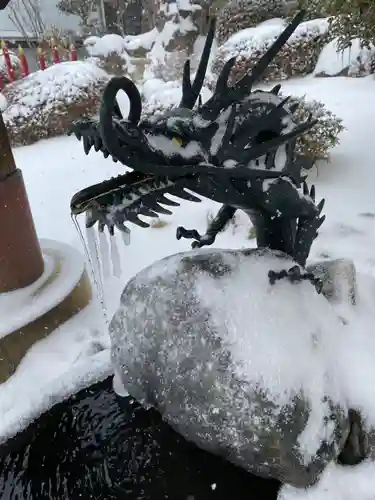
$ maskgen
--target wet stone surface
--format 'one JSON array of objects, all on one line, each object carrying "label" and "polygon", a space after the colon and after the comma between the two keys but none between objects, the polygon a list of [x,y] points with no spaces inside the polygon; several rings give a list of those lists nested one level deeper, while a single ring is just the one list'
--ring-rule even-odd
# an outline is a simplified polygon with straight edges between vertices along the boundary
[{"label": "wet stone surface", "polygon": [[186,441],[170,428],[154,410],[147,411],[127,398],[120,399],[112,390],[112,377],[82,391],[52,408],[14,438],[0,446],[0,500],[65,500],[92,499],[151,500],[250,500],[255,497],[264,500],[276,499],[279,486],[279,481],[259,478],[215,456],[201,450]]}]

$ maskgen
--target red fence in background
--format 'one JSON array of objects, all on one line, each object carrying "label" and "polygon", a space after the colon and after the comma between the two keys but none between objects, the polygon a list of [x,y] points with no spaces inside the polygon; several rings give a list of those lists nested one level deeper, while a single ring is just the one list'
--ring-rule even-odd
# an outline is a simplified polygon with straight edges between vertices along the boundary
[{"label": "red fence in background", "polygon": [[[5,72],[0,70],[0,90],[2,90],[7,82],[13,82],[18,79],[23,78],[29,75],[29,69],[28,62],[23,49],[20,45],[18,49],[18,61],[19,70],[18,75],[15,70],[14,55],[12,57],[5,41],[1,41],[2,57],[5,63]],[[48,66],[49,59],[46,52],[40,46],[36,50],[40,70],[45,70]],[[58,46],[54,45],[51,50],[51,58],[52,64],[57,64],[62,62]],[[73,61],[77,61],[77,52],[76,47],[72,44],[69,50],[69,60]],[[13,64],[11,63],[13,58]]]}]

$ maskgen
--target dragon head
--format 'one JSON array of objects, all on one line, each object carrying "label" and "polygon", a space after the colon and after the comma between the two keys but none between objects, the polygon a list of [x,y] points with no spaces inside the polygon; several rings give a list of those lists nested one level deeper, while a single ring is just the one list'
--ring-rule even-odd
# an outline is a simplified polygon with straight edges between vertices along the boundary
[{"label": "dragon head", "polygon": [[[142,215],[158,212],[159,202],[166,204],[164,194],[168,193],[187,198],[186,188],[220,202],[242,206],[237,195],[230,196],[229,183],[236,183],[243,195],[244,187],[248,182],[286,177],[299,188],[301,180],[301,168],[310,166],[295,154],[296,139],[317,123],[310,117],[304,124],[297,124],[293,118],[294,106],[288,105],[288,100],[279,96],[280,84],[268,92],[253,89],[272,60],[284,45],[305,15],[300,11],[248,74],[231,87],[228,82],[230,74],[237,59],[231,58],[225,63],[219,76],[213,94],[205,103],[199,103],[215,32],[215,19],[212,20],[200,62],[193,83],[190,78],[190,61],[185,62],[183,76],[181,101],[177,107],[161,115],[142,120],[142,101],[138,87],[127,77],[116,77],[111,79],[103,91],[98,122],[76,122],[71,129],[79,139],[83,139],[85,152],[89,152],[92,147],[128,167],[134,171],[83,190],[76,194],[71,201],[72,214],[89,213],[89,224],[98,221],[100,225],[116,226],[120,228],[126,219],[137,223],[137,217],[129,218],[133,212]],[[121,114],[115,98],[119,90],[126,91],[130,104],[129,116],[124,118]]]}]

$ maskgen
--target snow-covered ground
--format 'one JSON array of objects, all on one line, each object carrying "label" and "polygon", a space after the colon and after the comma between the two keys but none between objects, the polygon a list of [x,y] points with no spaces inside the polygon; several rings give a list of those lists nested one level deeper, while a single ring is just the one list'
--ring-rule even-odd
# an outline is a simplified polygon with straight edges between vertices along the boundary
[{"label": "snow-covered ground", "polygon": [[[375,339],[370,326],[375,319],[375,254],[375,204],[373,191],[375,184],[375,171],[373,157],[373,132],[375,124],[375,82],[373,77],[358,79],[341,78],[323,79],[307,77],[283,82],[283,91],[323,101],[327,107],[343,119],[347,130],[341,135],[341,144],[332,152],[330,164],[322,164],[310,174],[310,182],[315,182],[318,198],[326,197],[325,213],[328,217],[312,250],[311,260],[341,257],[353,259],[357,267],[360,291],[367,300],[359,304],[357,317],[353,318],[357,326],[355,338],[348,334],[338,342],[338,353],[351,369],[344,379],[350,399],[364,409],[369,420],[375,424],[375,400],[373,394]],[[28,354],[12,378],[0,386],[0,436],[4,437],[22,428],[29,419],[76,390],[111,373],[106,328],[100,303],[96,301],[87,309],[35,346]],[[69,204],[71,196],[79,189],[122,172],[121,166],[104,159],[100,154],[92,153],[86,158],[81,144],[73,138],[58,138],[15,150],[16,163],[23,171],[39,237],[61,240],[82,250],[81,241],[70,216]],[[199,204],[183,202],[172,216],[163,218],[169,223],[165,227],[144,229],[132,226],[131,244],[125,247],[118,238],[121,256],[122,270],[121,279],[108,278],[105,283],[105,300],[110,318],[118,304],[119,294],[129,278],[154,261],[169,254],[190,249],[188,240],[177,241],[174,235],[178,225],[205,231],[208,213],[216,210],[219,206],[206,200]],[[331,466],[318,485],[306,493],[285,488],[284,499],[339,500],[370,500],[375,498],[375,465],[366,463],[352,470]],[[217,238],[216,246],[230,248],[253,246],[254,242],[248,239],[249,221],[240,213],[237,226],[232,225]],[[98,352],[98,345],[102,345],[105,349]]]}]

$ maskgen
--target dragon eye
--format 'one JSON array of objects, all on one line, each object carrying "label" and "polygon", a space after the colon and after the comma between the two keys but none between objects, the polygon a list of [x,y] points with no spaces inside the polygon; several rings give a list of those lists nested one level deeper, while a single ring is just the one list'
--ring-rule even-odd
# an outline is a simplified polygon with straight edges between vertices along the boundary
[{"label": "dragon eye", "polygon": [[181,147],[183,144],[183,143],[182,139],[177,137],[173,137],[172,140],[173,143]]}]

